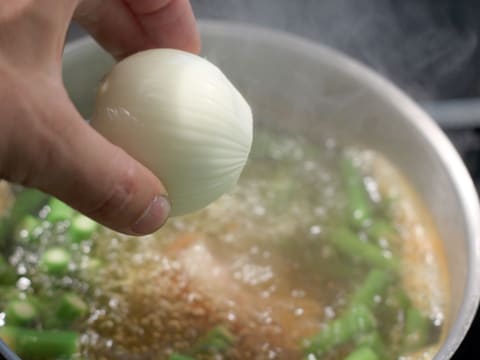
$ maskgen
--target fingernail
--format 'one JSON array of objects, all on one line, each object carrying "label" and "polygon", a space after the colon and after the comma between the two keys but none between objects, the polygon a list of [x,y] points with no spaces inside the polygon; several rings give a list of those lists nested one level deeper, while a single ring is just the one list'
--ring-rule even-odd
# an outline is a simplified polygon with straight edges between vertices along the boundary
[{"label": "fingernail", "polygon": [[164,196],[156,196],[149,205],[145,211],[137,221],[132,225],[131,229],[135,234],[142,235],[148,234],[153,232],[162,226],[166,221],[168,217],[171,207],[168,199]]}]

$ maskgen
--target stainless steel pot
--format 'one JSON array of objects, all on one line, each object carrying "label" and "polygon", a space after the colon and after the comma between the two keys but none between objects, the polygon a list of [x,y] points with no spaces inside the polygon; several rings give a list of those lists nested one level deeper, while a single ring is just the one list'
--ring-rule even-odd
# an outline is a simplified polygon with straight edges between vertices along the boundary
[{"label": "stainless steel pot", "polygon": [[[406,174],[431,211],[446,248],[452,295],[448,335],[435,359],[449,359],[462,340],[474,316],[480,296],[480,214],[478,200],[473,184],[460,158],[444,134],[424,112],[397,88],[374,72],[331,49],[285,34],[254,27],[216,22],[203,22],[201,26],[203,38],[203,54],[223,69],[250,102],[257,122],[272,122],[278,128],[305,135],[314,140],[331,134],[343,140],[367,145],[383,153]],[[90,39],[75,41],[65,49],[64,76],[66,86],[74,102],[87,119],[91,114],[95,89],[98,82],[112,63],[112,59]]]}]

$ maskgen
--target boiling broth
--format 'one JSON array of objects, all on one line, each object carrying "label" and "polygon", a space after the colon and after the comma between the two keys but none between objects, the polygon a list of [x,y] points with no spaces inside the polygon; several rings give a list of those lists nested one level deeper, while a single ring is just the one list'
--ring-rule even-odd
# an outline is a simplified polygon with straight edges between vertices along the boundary
[{"label": "boiling broth", "polygon": [[[44,310],[26,326],[41,333],[61,329],[79,334],[73,355],[63,354],[57,358],[118,359],[343,359],[353,352],[371,351],[375,359],[431,359],[441,340],[447,318],[448,288],[443,250],[430,216],[400,173],[379,154],[369,150],[339,146],[331,139],[316,147],[303,139],[275,134],[269,131],[257,131],[251,158],[236,188],[202,211],[169,221],[163,229],[152,235],[139,238],[123,235],[101,227],[85,240],[71,241],[71,218],[48,222],[50,208],[48,204],[33,214],[42,221],[34,230],[18,228],[11,233],[4,257],[16,273],[15,283],[3,287],[11,290],[0,293],[0,312],[16,299],[39,299],[35,305]],[[88,311],[66,325],[53,321],[58,315],[56,301],[67,292],[75,294],[88,304]],[[52,274],[41,267],[43,253],[58,247],[67,250],[71,257],[64,273]],[[15,338],[23,336],[20,330],[10,331],[8,310],[4,310],[0,317],[0,335],[18,352],[26,351]],[[38,353],[23,358],[33,360],[44,358]],[[351,180],[348,176],[359,177],[361,188]]]}]

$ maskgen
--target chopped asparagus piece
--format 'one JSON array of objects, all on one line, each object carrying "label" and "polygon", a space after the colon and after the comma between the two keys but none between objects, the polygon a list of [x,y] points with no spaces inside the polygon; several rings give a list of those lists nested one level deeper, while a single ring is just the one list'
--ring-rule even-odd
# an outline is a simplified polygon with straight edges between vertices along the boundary
[{"label": "chopped asparagus piece", "polygon": [[58,306],[56,314],[58,321],[63,324],[69,324],[85,316],[88,312],[88,305],[77,295],[73,293],[68,293],[63,295]]},{"label": "chopped asparagus piece", "polygon": [[0,243],[11,235],[14,230],[16,225],[28,214],[35,214],[48,199],[47,195],[39,191],[32,189],[25,189],[16,195],[14,204],[8,215],[0,220]]},{"label": "chopped asparagus piece", "polygon": [[17,242],[27,243],[35,240],[37,236],[37,232],[41,225],[41,221],[37,218],[31,215],[26,215],[20,223],[18,223],[15,229],[14,233],[14,237]]},{"label": "chopped asparagus piece", "polygon": [[54,275],[64,275],[68,270],[69,265],[71,260],[71,256],[64,248],[54,247],[56,248],[51,248],[45,251],[40,260],[40,267],[49,274]]},{"label": "chopped asparagus piece", "polygon": [[48,204],[50,210],[47,216],[47,220],[51,222],[57,222],[71,219],[75,212],[72,208],[63,202],[55,198],[51,198]]},{"label": "chopped asparagus piece", "polygon": [[345,359],[346,360],[379,360],[379,358],[375,352],[371,349],[367,347],[360,347],[349,354]]},{"label": "chopped asparagus piece", "polygon": [[81,214],[77,214],[72,220],[71,227],[70,225],[69,232],[70,238],[73,242],[78,243],[84,240],[88,239],[94,234],[98,227],[97,223],[89,218]]},{"label": "chopped asparagus piece", "polygon": [[41,360],[62,358],[63,359],[68,359],[78,351],[79,344],[78,339],[78,334],[74,332],[50,330],[46,331],[42,331],[8,326],[0,327],[0,338],[15,352],[21,357],[27,359],[32,359]]},{"label": "chopped asparagus piece", "polygon": [[33,303],[27,300],[11,300],[8,304],[5,310],[6,316],[6,321],[8,325],[13,325],[24,326],[29,324],[33,322],[38,316],[38,312],[36,308]]}]

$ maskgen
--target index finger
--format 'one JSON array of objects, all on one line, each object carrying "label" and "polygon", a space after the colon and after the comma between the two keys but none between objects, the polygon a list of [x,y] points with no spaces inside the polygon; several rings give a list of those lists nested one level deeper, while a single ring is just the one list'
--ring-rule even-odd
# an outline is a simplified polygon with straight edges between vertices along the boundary
[{"label": "index finger", "polygon": [[197,53],[200,49],[200,40],[191,6],[188,0],[82,0],[75,13],[76,20],[81,24],[95,37],[97,41],[117,59],[121,59],[133,53],[151,48],[162,47],[174,48]]},{"label": "index finger", "polygon": [[143,29],[154,44],[160,47],[176,48],[196,53],[200,52],[200,41],[192,8],[189,0],[125,0],[125,2],[139,22]]}]

